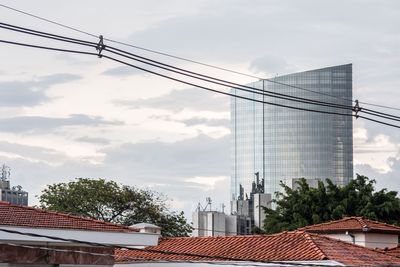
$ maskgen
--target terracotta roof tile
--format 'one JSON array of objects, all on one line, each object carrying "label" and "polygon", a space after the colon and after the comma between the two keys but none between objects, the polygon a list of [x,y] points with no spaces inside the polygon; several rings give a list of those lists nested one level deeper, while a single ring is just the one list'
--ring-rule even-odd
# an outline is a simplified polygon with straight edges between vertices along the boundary
[{"label": "terracotta roof tile", "polygon": [[385,251],[384,252],[388,254],[393,256],[400,257],[400,246],[397,246],[397,247],[389,249]]},{"label": "terracotta roof tile", "polygon": [[324,223],[307,226],[299,229],[304,231],[318,233],[322,233],[344,231],[367,232],[393,233],[396,234],[400,234],[400,227],[393,225],[388,224],[359,217],[345,217],[343,219]]},{"label": "terracotta roof tile", "polygon": [[[330,260],[349,265],[400,265],[400,259],[378,251],[355,245],[334,239],[302,231],[297,231],[293,232],[284,232],[279,234],[271,235],[238,236],[220,237],[201,237],[171,238],[162,240],[158,246],[148,247],[143,251],[121,250],[116,250],[117,262],[132,261],[134,257],[139,261],[175,260],[180,261],[188,260],[197,261],[208,261],[212,260],[219,261],[235,260],[256,261],[313,261]],[[151,250],[156,251],[179,253],[185,253],[185,255],[165,254],[158,252],[151,252]]]},{"label": "terracotta roof tile", "polygon": [[47,211],[35,208],[25,206],[15,205],[5,202],[0,201],[0,225],[3,226],[31,227],[36,228],[75,229],[80,230],[107,231],[112,232],[135,232],[139,230],[129,227],[92,219],[79,217],[57,212]]}]

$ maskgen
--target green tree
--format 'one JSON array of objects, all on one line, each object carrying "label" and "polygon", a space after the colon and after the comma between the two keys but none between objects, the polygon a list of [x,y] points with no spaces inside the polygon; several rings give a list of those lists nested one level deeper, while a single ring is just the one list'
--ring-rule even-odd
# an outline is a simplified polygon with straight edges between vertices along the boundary
[{"label": "green tree", "polygon": [[178,213],[170,210],[167,204],[167,198],[163,195],[153,191],[140,189],[131,186],[121,185],[113,181],[109,181],[102,179],[77,178],[73,181],[66,183],[58,183],[47,186],[39,197],[40,207],[43,209],[52,210],[79,216],[91,218],[126,225],[130,225],[141,222],[152,223],[162,227],[162,236],[187,236],[192,232],[192,227],[188,224],[183,212]]},{"label": "green tree", "polygon": [[325,183],[319,182],[317,188],[310,188],[305,179],[301,179],[297,184],[297,188],[293,189],[281,183],[284,192],[277,192],[275,201],[276,209],[264,208],[266,215],[264,222],[264,231],[268,233],[274,233],[286,230],[292,230],[309,225],[340,219],[346,216],[359,216],[392,224],[399,224],[400,220],[400,200],[397,196],[397,192],[385,189],[375,192],[375,180],[370,180],[368,177],[357,174],[357,177],[347,185],[342,187],[334,184],[328,179]]}]

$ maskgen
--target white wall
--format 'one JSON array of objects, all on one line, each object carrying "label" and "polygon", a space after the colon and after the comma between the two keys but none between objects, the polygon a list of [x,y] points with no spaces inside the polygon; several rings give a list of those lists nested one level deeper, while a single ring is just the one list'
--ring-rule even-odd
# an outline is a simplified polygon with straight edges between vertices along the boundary
[{"label": "white wall", "polygon": [[[115,232],[93,231],[62,229],[31,228],[25,227],[16,227],[0,226],[0,228],[17,231],[24,233],[31,233],[68,239],[98,243],[134,247],[153,246],[158,244],[159,235],[147,233],[129,232]],[[4,232],[0,230],[0,241],[15,241],[19,243],[30,244],[44,243],[49,244],[66,243],[62,241],[58,241],[42,237],[32,237],[24,235]]]},{"label": "white wall", "polygon": [[370,233],[366,234],[365,243],[366,241],[366,247],[375,248],[379,248],[383,249],[387,247],[388,248],[392,248],[397,247],[398,243],[398,235],[384,234],[373,233]]},{"label": "white wall", "polygon": [[[390,248],[396,247],[398,244],[398,235],[391,234],[375,233],[352,233],[355,237],[355,244],[358,245],[371,248],[379,248],[383,249],[387,247]],[[337,239],[351,243],[353,242],[352,238],[344,233],[339,233],[335,234],[325,234],[325,236]]]}]

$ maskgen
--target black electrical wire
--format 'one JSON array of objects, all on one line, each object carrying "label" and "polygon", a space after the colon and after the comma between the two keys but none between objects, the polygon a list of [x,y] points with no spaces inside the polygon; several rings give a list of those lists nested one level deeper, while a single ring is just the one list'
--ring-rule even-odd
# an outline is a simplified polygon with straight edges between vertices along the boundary
[{"label": "black electrical wire", "polygon": [[[310,92],[335,98],[351,102],[355,102],[355,101],[341,97],[336,96],[321,92],[319,92],[297,86],[287,84],[276,81],[275,80],[262,78],[257,76],[244,73],[213,65],[185,58],[162,52],[138,46],[127,43],[122,42],[107,38],[104,38],[104,40],[118,44],[149,52],[184,61],[212,68],[253,78],[291,87],[293,88]],[[27,12],[8,6],[4,4],[0,4],[1,7],[35,18],[70,30],[93,37],[98,38],[98,36],[94,34],[55,21]],[[364,102],[359,101],[360,104],[368,105],[378,107],[395,110],[400,110],[400,108],[386,106],[372,103]]]},{"label": "black electrical wire", "polygon": [[[277,106],[287,108],[298,110],[308,111],[312,112],[328,114],[346,116],[350,116],[364,119],[368,120],[385,125],[397,128],[400,128],[400,126],[380,121],[367,117],[359,115],[338,113],[334,112],[321,111],[309,109],[301,108],[263,101],[240,96],[216,90],[199,85],[188,82],[178,79],[162,74],[146,69],[134,65],[114,58],[106,55],[102,55],[102,57],[118,62],[122,64],[127,65],[146,72],[162,77],[182,83],[206,90],[226,95],[238,98],[256,102]],[[42,49],[64,52],[82,54],[98,56],[98,54],[89,52],[80,51],[63,49],[27,44],[8,41],[0,40],[0,42],[16,45]]]},{"label": "black electrical wire", "polygon": [[[339,108],[349,109],[349,106],[339,105],[337,104],[297,97],[263,90],[248,86],[242,85],[213,77],[190,71],[170,65],[144,57],[116,48],[108,46],[104,46],[109,52],[153,66],[183,75],[224,86],[228,86],[231,88],[257,94],[262,94],[251,90],[261,91],[263,95],[272,97],[309,104],[313,104],[318,103],[324,106]],[[66,42],[94,47],[99,46],[96,43],[64,36],[47,33],[4,23],[0,23],[0,27],[7,29],[38,36]],[[376,111],[369,109],[364,109],[366,114],[376,116],[387,119],[391,119],[397,121],[400,117],[389,114]],[[232,87],[232,85],[252,89],[248,90],[237,87]],[[198,76],[207,78],[206,80],[189,74],[193,74]],[[123,54],[133,55],[134,57],[127,56]],[[214,80],[223,82],[224,83],[215,82]],[[155,64],[150,63],[146,61],[154,62]],[[276,94],[275,96],[268,93]],[[378,114],[381,114],[385,116],[376,115]],[[119,52],[112,51],[114,50],[119,51]],[[144,59],[144,61],[139,59]],[[162,67],[164,66],[169,68]],[[224,84],[226,83],[231,85]],[[316,103],[309,103],[314,102]]]},{"label": "black electrical wire", "polygon": [[382,115],[387,116],[393,118],[395,118],[400,119],[400,116],[398,116],[382,112],[377,111],[370,109],[362,107],[362,111],[366,111],[373,112],[373,113]]},{"label": "black electrical wire", "polygon": [[98,53],[95,53],[83,51],[73,50],[57,48],[45,46],[42,46],[30,44],[16,42],[4,40],[0,40],[1,43],[3,43],[15,45],[28,47],[42,49],[55,51],[71,53],[98,56]]},{"label": "black electrical wire", "polygon": [[[275,103],[259,100],[237,95],[225,92],[220,91],[203,86],[189,82],[166,75],[149,70],[126,62],[103,54],[101,56],[110,60],[115,61],[120,63],[155,75],[175,81],[188,85],[209,91],[237,98],[251,101],[280,107],[312,112],[327,114],[345,116],[354,116],[353,114],[332,112],[328,111],[324,111],[305,108],[296,107]],[[74,50],[63,49],[51,47],[41,46],[3,40],[0,40],[0,42],[5,43],[16,45],[29,47],[56,51],[82,54],[99,56],[95,53]]]},{"label": "black electrical wire", "polygon": [[[290,86],[290,87],[314,93],[352,102],[355,102],[350,99],[348,99],[336,96],[321,92],[318,92],[308,89],[292,85],[288,85],[271,79],[265,79],[258,76],[252,75],[221,67],[215,65],[209,64],[186,58],[177,56],[163,52],[158,51],[138,46],[122,42],[107,38],[104,38],[104,40],[118,44],[144,51],[164,56],[204,66],[240,75],[266,81],[273,83]],[[41,20],[64,28],[75,31],[79,33],[87,35],[93,37],[97,37],[96,35],[64,24],[56,22],[52,20],[41,17],[15,8],[2,4],[0,6],[19,13]]]},{"label": "black electrical wire", "polygon": [[92,42],[84,40],[78,39],[60,35],[44,32],[31,29],[14,25],[1,22],[0,23],[0,28],[2,28],[10,30],[28,34],[35,35],[46,38],[50,38],[52,37],[60,41],[72,41],[78,44],[87,44],[92,46],[96,46],[97,44],[96,42]]},{"label": "black electrical wire", "polygon": [[384,122],[377,120],[367,117],[361,115],[357,115],[354,117],[358,118],[356,117],[371,121],[381,124],[397,128],[400,128],[400,126]]},{"label": "black electrical wire", "polygon": [[[265,95],[268,96],[296,102],[304,103],[344,109],[348,110],[353,108],[351,106],[343,105],[321,101],[298,97],[275,92],[263,90],[248,86],[239,84],[194,72],[190,71],[170,65],[144,57],[122,50],[108,46],[103,47],[110,52],[118,55],[124,57],[166,70],[193,78],[239,90],[261,95]],[[61,41],[93,47],[98,47],[97,43],[66,37],[64,36],[51,34],[26,28],[4,23],[0,23],[0,28],[2,28],[32,35],[51,39]],[[148,63],[150,62],[156,63],[157,64]],[[131,55],[132,57],[123,54]],[[248,88],[249,90],[242,88]],[[112,51],[114,50],[119,52]]]}]

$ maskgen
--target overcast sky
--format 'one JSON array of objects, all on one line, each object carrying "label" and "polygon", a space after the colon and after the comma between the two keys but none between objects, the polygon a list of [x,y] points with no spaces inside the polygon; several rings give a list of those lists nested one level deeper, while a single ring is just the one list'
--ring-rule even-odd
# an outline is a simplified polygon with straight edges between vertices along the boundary
[{"label": "overcast sky", "polygon": [[[36,197],[47,183],[68,181],[76,177],[108,178],[126,184],[157,190],[169,196],[173,208],[190,213],[199,201],[204,203],[207,196],[212,197],[217,208],[223,201],[228,207],[230,159],[229,152],[229,98],[152,76],[101,58],[30,49],[0,44],[0,163],[4,163],[12,168],[11,180],[14,185],[19,184],[30,193],[30,204],[37,204]],[[350,1],[346,0],[322,1],[217,1],[213,0],[191,1],[100,1],[0,0],[1,3],[99,35],[140,46],[177,55],[266,78],[289,73],[342,64],[353,63],[354,96],[361,101],[400,107],[400,1]],[[377,187],[400,190],[400,130],[357,120],[354,124],[354,154],[355,172],[377,179]],[[8,23],[94,41],[98,39],[49,24],[0,7],[1,22]],[[124,49],[183,67],[242,83],[250,82],[255,79],[220,71],[121,46]],[[1,39],[73,47],[11,33],[1,29]]]}]

